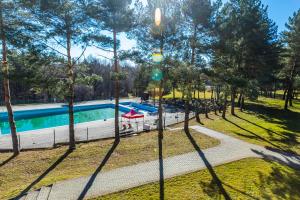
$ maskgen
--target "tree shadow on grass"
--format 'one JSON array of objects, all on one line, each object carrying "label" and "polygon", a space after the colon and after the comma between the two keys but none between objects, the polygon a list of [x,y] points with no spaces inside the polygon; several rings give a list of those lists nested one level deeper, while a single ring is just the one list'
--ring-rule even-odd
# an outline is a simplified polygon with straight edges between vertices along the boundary
[{"label": "tree shadow on grass", "polygon": [[279,133],[276,132],[262,126],[254,123],[248,120],[236,115],[236,117],[255,126],[259,128],[263,129],[268,132],[268,133],[272,138],[274,134],[282,138],[278,139],[279,138],[273,138],[272,141],[276,141],[289,146],[294,146],[299,145],[298,138],[298,137],[295,133],[287,132],[287,131]]},{"label": "tree shadow on grass", "polygon": [[34,186],[38,183],[47,175],[53,170],[66,158],[74,151],[70,150],[67,150],[63,155],[59,157],[59,159],[54,162],[56,163],[54,163],[42,174],[36,179],[28,186],[16,197],[13,199],[18,199],[22,197],[24,195]]},{"label": "tree shadow on grass", "polygon": [[5,165],[15,158],[15,157],[18,155],[14,154],[12,155],[8,158],[2,162],[0,163],[0,167],[4,166]]},{"label": "tree shadow on grass", "polygon": [[192,136],[189,131],[186,131],[186,134],[187,136],[194,148],[196,150],[200,157],[203,161],[213,179],[213,181],[218,188],[218,190],[223,197],[227,200],[230,200],[231,198],[223,186],[223,184],[221,180],[219,178],[215,172],[212,166],[207,159],[205,155],[198,145],[195,140]]},{"label": "tree shadow on grass", "polygon": [[[276,148],[281,150],[282,151],[286,151],[297,155],[297,153],[289,149],[284,149],[280,146],[261,136],[249,130],[248,130],[233,122],[228,119],[224,119],[228,122],[234,125],[240,129],[245,131],[251,134],[252,136],[253,134],[253,137],[249,137],[250,138],[260,140],[265,142],[274,147],[276,147]],[[247,136],[241,134],[237,134],[242,136],[244,137],[248,137]]]},{"label": "tree shadow on grass", "polygon": [[[271,129],[266,128],[260,125],[254,123],[246,119],[241,117],[241,116],[236,115],[234,116],[240,119],[253,125],[265,130],[266,131],[271,134],[275,134],[279,136],[288,138],[289,136],[290,135],[281,134],[271,130]],[[296,135],[290,134],[294,136]]]},{"label": "tree shadow on grass", "polygon": [[300,124],[296,122],[300,121],[300,112],[295,112],[290,110],[286,111],[281,108],[271,107],[263,105],[264,103],[265,102],[260,103],[262,104],[248,103],[246,105],[247,110],[254,113],[260,118],[265,120],[265,121],[283,126],[285,129],[290,130],[296,134],[300,135]]},{"label": "tree shadow on grass", "polygon": [[[203,191],[209,196],[213,199],[221,199],[222,195],[219,190],[214,180],[213,180],[209,183],[208,183],[204,181],[200,181],[201,188],[203,188]],[[222,182],[222,184],[231,189],[239,193],[243,196],[245,196],[248,200],[248,198],[256,200],[258,200],[260,199],[250,194],[245,191],[243,191],[232,186],[231,185],[224,182]]]},{"label": "tree shadow on grass", "polygon": [[88,181],[80,195],[79,194],[78,200],[83,200],[85,196],[93,184],[97,176],[101,171],[107,162],[118,145],[119,143],[120,142],[116,140],[113,144],[112,146],[107,153],[102,161],[99,166],[92,175]]},{"label": "tree shadow on grass", "polygon": [[[296,200],[300,199],[300,189],[299,191],[300,185],[300,165],[292,161],[288,160],[284,162],[276,157],[265,153],[260,151],[255,150],[251,150],[256,153],[262,157],[265,161],[272,162],[276,161],[277,162],[291,167],[290,169],[281,167],[280,165],[275,163],[272,165],[272,169],[271,173],[267,176],[260,172],[259,179],[259,183],[257,183],[257,187],[258,187],[262,190],[260,191],[262,199],[273,199],[275,195],[277,199],[287,199]],[[267,185],[269,187],[263,187]],[[268,188],[268,190],[265,189]]]}]

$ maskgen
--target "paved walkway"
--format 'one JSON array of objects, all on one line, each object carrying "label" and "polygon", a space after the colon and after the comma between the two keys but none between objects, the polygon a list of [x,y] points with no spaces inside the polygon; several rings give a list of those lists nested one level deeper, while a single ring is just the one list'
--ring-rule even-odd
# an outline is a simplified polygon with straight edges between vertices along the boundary
[{"label": "paved walkway", "polygon": [[[200,126],[192,126],[192,128],[197,131],[220,140],[221,144],[218,146],[201,151],[202,150],[196,148],[197,151],[164,159],[163,162],[163,173],[165,179],[211,167],[249,157],[269,158],[300,169],[300,156],[282,154],[268,150],[263,147],[247,143],[238,139],[229,136]],[[131,188],[152,182],[159,181],[160,177],[161,168],[158,160],[121,168],[102,173],[94,174],[94,176],[85,177],[63,181],[55,184],[49,190],[49,197],[44,199],[55,200],[71,200],[80,199],[79,197],[89,198],[103,195]],[[37,192],[30,194],[32,195],[37,194]]]}]

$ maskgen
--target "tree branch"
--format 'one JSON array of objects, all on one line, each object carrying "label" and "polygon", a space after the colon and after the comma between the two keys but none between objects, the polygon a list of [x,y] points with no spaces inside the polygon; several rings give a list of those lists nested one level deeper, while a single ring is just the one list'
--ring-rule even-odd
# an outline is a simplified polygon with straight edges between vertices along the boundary
[{"label": "tree branch", "polygon": [[101,50],[109,52],[114,52],[111,50],[105,49],[101,47],[99,47],[95,45],[92,45],[95,47]]},{"label": "tree branch", "polygon": [[77,62],[84,54],[88,46],[89,45],[86,45],[80,56],[76,59],[77,60],[73,62],[72,66],[74,66]]},{"label": "tree branch", "polygon": [[101,57],[102,57],[111,61],[115,60],[110,58],[109,58],[105,56],[98,54],[97,55]]},{"label": "tree branch", "polygon": [[54,36],[53,38],[56,42],[58,44],[65,49],[68,49],[56,39],[55,38]]},{"label": "tree branch", "polygon": [[49,48],[62,55],[66,57],[67,57],[67,55],[63,53],[48,45],[46,43],[42,42],[44,46],[45,45],[48,49]]}]

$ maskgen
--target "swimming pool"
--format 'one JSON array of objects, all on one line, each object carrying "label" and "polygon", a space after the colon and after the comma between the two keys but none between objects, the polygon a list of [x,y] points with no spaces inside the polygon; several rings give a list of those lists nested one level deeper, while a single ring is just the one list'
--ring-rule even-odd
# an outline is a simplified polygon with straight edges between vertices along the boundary
[{"label": "swimming pool", "polygon": [[130,109],[133,109],[138,112],[144,113],[148,113],[153,114],[157,113],[158,109],[155,107],[151,105],[147,104],[143,104],[131,102],[123,102],[119,104],[123,106],[124,106]]},{"label": "swimming pool", "polygon": [[[68,108],[67,106],[63,106],[60,108],[42,109],[32,110],[18,111],[14,112],[16,122],[17,132],[21,132],[40,129],[49,128],[60,126],[64,126],[69,124]],[[96,105],[76,106],[74,108],[74,118],[75,124],[93,121],[100,120],[104,120],[114,118],[114,104],[100,104]],[[10,134],[10,129],[7,117],[7,113],[0,113],[0,136]],[[130,104],[130,102],[126,102],[125,104],[120,103],[120,116],[124,113],[129,112],[131,107],[127,107],[128,103]],[[145,111],[150,112],[147,108],[139,109]]]}]

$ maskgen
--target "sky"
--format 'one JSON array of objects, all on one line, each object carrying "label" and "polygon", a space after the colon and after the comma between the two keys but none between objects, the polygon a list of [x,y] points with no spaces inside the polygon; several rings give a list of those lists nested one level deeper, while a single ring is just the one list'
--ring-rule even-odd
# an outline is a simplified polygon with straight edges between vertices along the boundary
[{"label": "sky", "polygon": [[[293,13],[300,9],[300,0],[262,0],[262,3],[267,6],[268,6],[268,9],[269,17],[277,24],[279,33],[285,30],[285,24],[288,20],[289,17],[293,15]],[[121,42],[121,46],[120,49],[124,50],[128,50],[133,48],[137,45],[136,41],[127,39],[125,34],[123,33],[122,33],[118,36]],[[86,51],[84,55],[86,57],[90,55],[101,58],[102,57],[98,55],[102,55],[106,57],[111,58],[113,57],[112,53],[105,52],[97,49],[93,47],[89,47]],[[78,48],[74,48],[72,52],[73,56],[75,57],[80,55],[82,51]],[[223,0],[224,3],[228,1],[229,0]],[[145,2],[147,0],[141,0]],[[109,61],[111,60],[106,59]]]},{"label": "sky", "polygon": [[293,15],[293,13],[299,10],[300,8],[300,0],[262,0],[262,3],[267,6],[268,6],[268,10],[269,16],[278,26],[278,31],[281,32],[284,30],[285,30],[285,24],[288,20],[289,17]]}]

